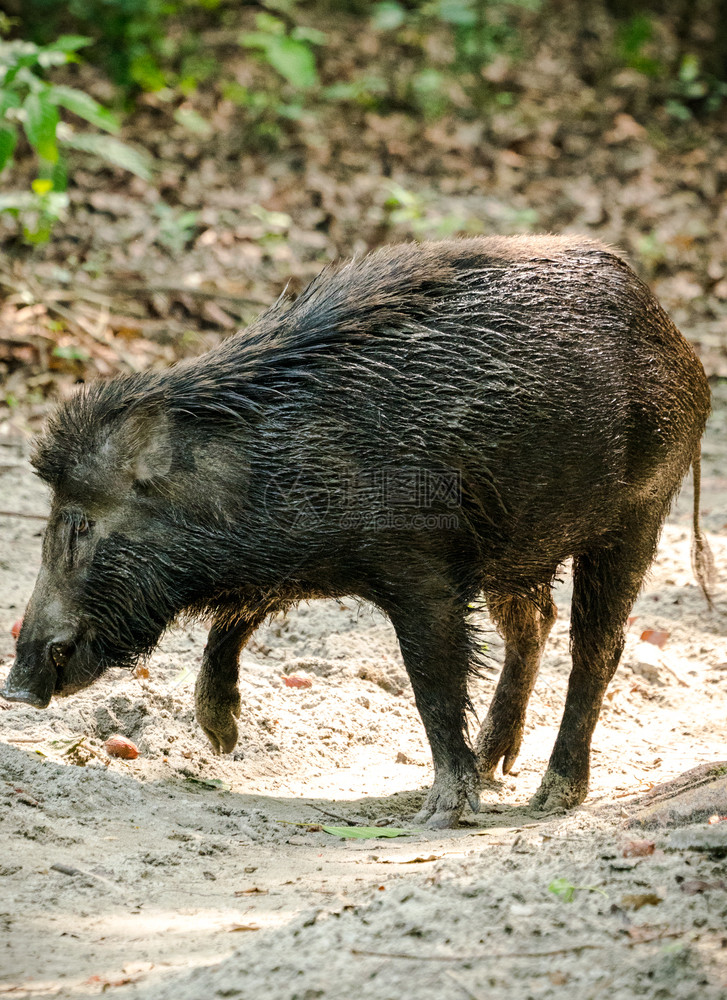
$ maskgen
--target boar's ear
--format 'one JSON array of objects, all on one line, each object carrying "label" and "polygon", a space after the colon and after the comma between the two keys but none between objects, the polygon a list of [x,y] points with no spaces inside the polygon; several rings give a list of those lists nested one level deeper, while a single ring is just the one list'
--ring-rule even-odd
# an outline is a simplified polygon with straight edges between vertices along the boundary
[{"label": "boar's ear", "polygon": [[172,441],[170,419],[164,407],[155,405],[136,407],[122,416],[112,430],[104,446],[105,458],[111,460],[117,468],[130,475],[134,482],[144,483],[169,473],[172,462]]}]

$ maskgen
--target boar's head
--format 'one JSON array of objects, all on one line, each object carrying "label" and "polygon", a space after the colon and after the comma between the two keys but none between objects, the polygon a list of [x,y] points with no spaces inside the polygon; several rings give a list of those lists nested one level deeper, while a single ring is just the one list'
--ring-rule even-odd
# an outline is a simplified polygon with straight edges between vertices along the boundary
[{"label": "boar's head", "polygon": [[[52,488],[51,507],[43,543],[42,564],[18,639],[16,659],[1,695],[7,699],[46,708],[53,694],[67,695],[90,684],[110,665],[128,666],[155,647],[164,629],[208,587],[204,566],[190,566],[190,552],[204,547],[183,532],[190,513],[181,509],[175,489],[183,446],[162,401],[143,391],[130,392],[134,380],[120,380],[118,389],[111,383],[81,393],[58,410],[37,445],[33,460],[37,473]],[[187,492],[194,494],[194,481]]]}]

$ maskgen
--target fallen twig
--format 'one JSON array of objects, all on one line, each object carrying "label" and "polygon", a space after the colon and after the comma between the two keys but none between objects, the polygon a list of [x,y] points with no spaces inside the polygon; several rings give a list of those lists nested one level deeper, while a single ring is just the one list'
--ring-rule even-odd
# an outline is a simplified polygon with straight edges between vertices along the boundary
[{"label": "fallen twig", "polygon": [[108,339],[101,333],[91,328],[87,324],[65,307],[53,302],[48,302],[44,303],[50,312],[54,312],[66,321],[66,323],[74,327],[83,334],[106,347],[110,346],[109,345]]},{"label": "fallen twig", "polygon": [[326,810],[311,803],[309,803],[310,807],[321,813],[321,814],[339,821],[350,827],[354,827],[358,825],[356,822],[339,814],[332,812]]},{"label": "fallen twig", "polygon": [[416,955],[404,953],[393,953],[351,949],[352,954],[362,956],[421,961],[464,962],[500,959],[505,958],[540,958],[580,952],[586,950],[598,950],[606,946],[595,944],[584,943],[555,949],[530,952],[497,952],[454,956],[442,955]]},{"label": "fallen twig", "polygon": [[[360,956],[399,959],[417,961],[463,962],[490,960],[506,958],[543,958],[572,953],[577,953],[587,950],[602,950],[607,944],[582,943],[554,949],[528,952],[524,951],[495,952],[476,954],[451,956],[445,955],[416,955],[405,953],[395,953],[372,951],[357,949],[351,949],[352,954]],[[624,940],[609,943],[614,945],[622,944],[628,947],[656,942],[668,938],[674,938],[684,936],[682,930],[672,932],[659,932],[647,938]]]},{"label": "fallen twig", "polygon": [[50,869],[69,876],[74,876],[79,875],[101,883],[114,892],[123,894],[121,889],[110,880],[104,877],[88,871],[59,863],[55,863],[50,866]]},{"label": "fallen twig", "polygon": [[38,520],[47,520],[49,515],[45,515],[16,511],[8,511],[0,510],[0,517],[15,517]]},{"label": "fallen twig", "polygon": [[257,299],[233,295],[216,290],[194,288],[164,284],[155,285],[135,284],[122,284],[108,283],[99,287],[87,290],[78,286],[71,286],[66,289],[80,298],[84,297],[87,291],[105,295],[117,295],[121,297],[127,297],[150,296],[155,294],[178,295],[184,295],[204,300],[225,302],[240,306],[253,306],[264,307],[270,304]]}]

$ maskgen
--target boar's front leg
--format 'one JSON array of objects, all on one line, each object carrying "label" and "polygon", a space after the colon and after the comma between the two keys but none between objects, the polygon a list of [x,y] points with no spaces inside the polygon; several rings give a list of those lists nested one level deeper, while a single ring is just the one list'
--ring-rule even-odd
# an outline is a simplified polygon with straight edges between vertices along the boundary
[{"label": "boar's front leg", "polygon": [[447,592],[440,595],[421,597],[409,594],[399,597],[394,606],[386,609],[395,628],[416,701],[432,751],[435,775],[433,786],[423,807],[413,821],[433,828],[446,828],[455,826],[467,801],[475,813],[479,808],[479,778],[474,754],[466,739],[467,680],[470,667],[471,647],[465,622],[466,606],[462,607]]},{"label": "boar's front leg", "polygon": [[496,768],[501,759],[503,774],[508,774],[518,756],[524,732],[527,705],[534,686],[546,639],[557,617],[557,612],[549,586],[540,586],[535,601],[522,597],[501,598],[488,596],[487,601],[490,613],[506,643],[504,667],[485,721],[476,740],[476,750],[479,768],[483,778],[492,780]]},{"label": "boar's front leg", "polygon": [[238,738],[238,729],[236,721],[240,713],[240,697],[238,688],[239,660],[240,652],[254,631],[264,620],[270,610],[267,606],[247,607],[233,624],[229,624],[227,618],[215,620],[210,631],[195,689],[195,712],[197,720],[216,753],[229,753],[234,749]]}]

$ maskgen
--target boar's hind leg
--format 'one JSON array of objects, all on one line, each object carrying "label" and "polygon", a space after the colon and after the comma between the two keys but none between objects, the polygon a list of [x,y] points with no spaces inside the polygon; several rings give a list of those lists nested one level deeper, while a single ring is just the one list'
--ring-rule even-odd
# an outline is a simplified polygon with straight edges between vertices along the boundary
[{"label": "boar's hind leg", "polygon": [[501,598],[493,597],[488,599],[488,609],[506,643],[504,667],[488,713],[476,741],[476,752],[480,773],[484,779],[492,779],[496,768],[501,759],[503,775],[509,773],[518,755],[523,737],[526,710],[540,664],[544,646],[557,614],[549,586],[539,587],[536,602],[522,597]]},{"label": "boar's hind leg", "polygon": [[268,607],[246,609],[241,618],[234,624],[214,623],[210,631],[195,689],[195,715],[216,753],[229,753],[234,749],[238,738],[238,730],[236,720],[240,713],[240,697],[237,685],[240,653],[253,632],[262,622],[270,611]]},{"label": "boar's hind leg", "polygon": [[572,807],[582,802],[588,792],[590,745],[606,689],[618,665],[624,643],[625,624],[655,550],[662,521],[659,509],[646,514],[637,513],[617,544],[574,557],[571,627],[572,666],[563,717],[547,770],[530,805],[536,809],[549,810]]},{"label": "boar's hind leg", "polygon": [[479,781],[474,754],[465,737],[468,677],[471,647],[465,622],[465,608],[454,607],[450,596],[442,595],[439,601],[408,596],[388,613],[395,628],[416,701],[432,751],[435,774],[433,786],[422,809],[413,821],[436,829],[455,826],[467,800],[475,812],[479,809]]}]

